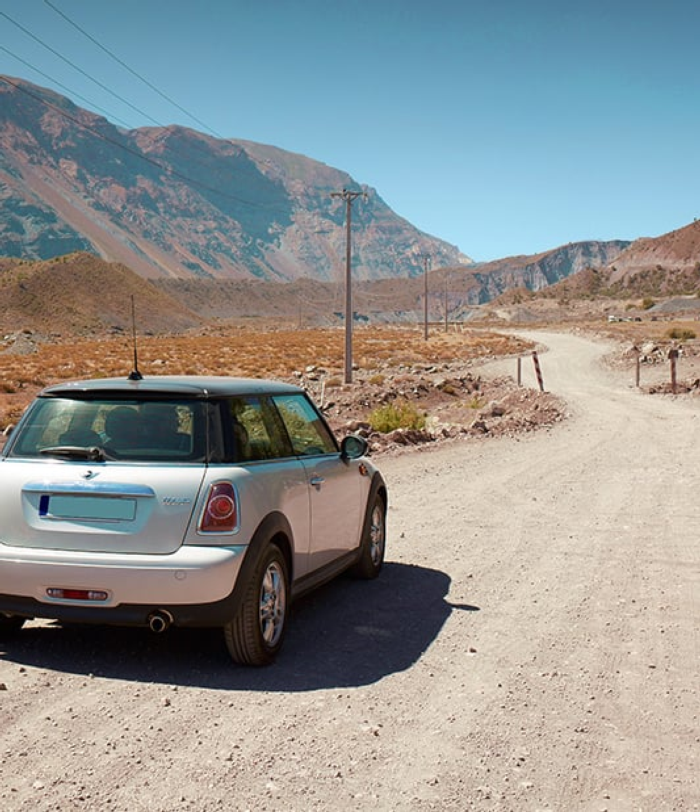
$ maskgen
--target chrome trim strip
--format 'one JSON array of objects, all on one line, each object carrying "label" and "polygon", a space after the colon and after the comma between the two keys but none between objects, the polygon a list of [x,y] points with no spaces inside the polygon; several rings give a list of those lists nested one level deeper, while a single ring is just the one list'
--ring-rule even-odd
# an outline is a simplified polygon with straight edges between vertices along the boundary
[{"label": "chrome trim strip", "polygon": [[60,483],[54,482],[30,482],[25,484],[22,489],[25,493],[84,495],[109,495],[118,497],[153,498],[157,495],[154,490],[147,486],[129,483],[81,481]]}]

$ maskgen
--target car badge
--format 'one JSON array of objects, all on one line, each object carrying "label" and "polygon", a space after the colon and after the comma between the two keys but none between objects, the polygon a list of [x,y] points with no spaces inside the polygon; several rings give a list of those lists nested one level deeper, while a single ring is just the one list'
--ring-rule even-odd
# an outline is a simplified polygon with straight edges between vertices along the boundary
[{"label": "car badge", "polygon": [[97,472],[91,470],[87,470],[81,475],[84,479],[88,480],[94,478],[97,474]]}]

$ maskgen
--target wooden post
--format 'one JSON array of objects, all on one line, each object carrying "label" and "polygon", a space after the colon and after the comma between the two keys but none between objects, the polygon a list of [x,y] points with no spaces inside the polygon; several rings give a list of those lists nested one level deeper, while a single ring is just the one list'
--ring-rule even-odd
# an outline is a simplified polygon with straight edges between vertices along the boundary
[{"label": "wooden post", "polygon": [[673,394],[675,394],[677,390],[676,365],[679,354],[678,349],[673,348],[669,351],[668,356],[670,360],[671,374],[671,389]]},{"label": "wooden post", "polygon": [[542,375],[541,371],[537,352],[533,351],[532,355],[536,374],[540,391],[545,392],[544,388]]}]

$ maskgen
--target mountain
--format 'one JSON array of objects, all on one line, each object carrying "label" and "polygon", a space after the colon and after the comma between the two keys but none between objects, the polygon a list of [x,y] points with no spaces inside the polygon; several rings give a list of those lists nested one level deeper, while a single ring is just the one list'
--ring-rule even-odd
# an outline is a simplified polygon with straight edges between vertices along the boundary
[{"label": "mountain", "polygon": [[462,267],[442,269],[441,273],[447,278],[446,284],[449,289],[459,288],[464,291],[464,303],[472,305],[485,303],[512,289],[524,288],[530,291],[539,291],[591,267],[603,267],[616,260],[629,245],[629,241],[589,241],[572,243],[535,255],[511,257],[491,262]]},{"label": "mountain", "polygon": [[[468,318],[475,305],[483,304],[512,289],[543,290],[563,279],[574,278],[587,268],[604,266],[615,259],[629,243],[624,241],[586,242],[571,244],[536,255],[513,257],[488,263],[437,268],[428,274],[428,291],[430,319],[439,320],[444,317],[445,300],[451,318],[456,320]],[[276,286],[253,280],[200,280],[162,279],[153,281],[157,287],[207,319],[223,319],[235,317],[287,317],[302,323],[340,323],[343,317],[343,290],[339,284],[300,279],[285,286],[280,292]],[[393,277],[360,281],[353,285],[353,301],[356,318],[361,321],[386,322],[415,321],[423,318],[425,280],[422,276],[401,279]]]},{"label": "mountain", "polygon": [[[302,326],[343,324],[344,284],[303,278],[282,284],[255,279],[164,278],[145,280],[120,263],[108,263],[90,253],[79,252],[46,261],[0,259],[0,314],[4,333],[28,330],[41,334],[95,334],[131,330],[130,298],[134,297],[139,332],[178,332],[215,323],[259,319]],[[436,269],[428,274],[429,319],[441,323],[446,309],[450,320],[459,322],[490,311],[474,306],[488,300],[505,312],[512,305],[519,321],[527,321],[530,303],[549,299],[553,302],[584,300],[625,299],[696,293],[700,287],[700,254],[695,254],[691,239],[698,226],[686,229],[653,240],[640,240],[621,251],[622,243],[584,243],[569,245],[533,256],[514,257],[487,264]],[[426,279],[419,277],[356,281],[352,288],[355,319],[359,322],[386,323],[415,323],[423,320]],[[671,257],[681,269],[646,267],[641,259],[635,260],[630,274],[612,282],[620,257],[632,264],[631,253],[642,247],[641,257]],[[681,244],[689,246],[681,261],[677,249]],[[532,319],[544,318],[535,307]],[[500,287],[505,292],[488,299]],[[570,271],[558,282],[552,280]]]},{"label": "mountain", "polygon": [[[348,174],[298,154],[244,140],[218,139],[180,126],[122,129],[60,95],[20,80],[0,76],[0,256],[47,259],[83,251],[130,269],[156,283],[160,291],[200,318],[244,317],[250,313],[288,317],[333,323],[343,316],[338,283],[344,279],[346,206],[334,194],[343,189],[367,191],[353,202],[353,270],[358,314],[381,320],[400,320],[419,311],[424,293],[423,256],[431,256],[430,306],[466,316],[473,306],[491,301],[509,290],[541,291],[595,268],[592,278],[597,290],[673,292],[696,288],[700,274],[700,225],[696,223],[652,240],[571,243],[533,256],[516,256],[477,265],[452,246],[424,233],[394,213],[373,189],[359,186]],[[279,292],[258,283],[271,281],[295,283]]]},{"label": "mountain", "polygon": [[247,141],[215,138],[181,126],[124,130],[54,92],[18,79],[0,76],[0,255],[45,260],[76,251],[87,251],[129,267],[142,276],[151,278],[260,279],[286,281],[304,277],[327,280],[341,278],[346,263],[345,201],[330,195],[345,189],[367,192],[352,203],[353,274],[359,279],[418,275],[422,270],[422,255],[431,255],[434,266],[471,262],[455,247],[422,232],[394,213],[371,187],[360,187],[348,174],[301,155]]}]

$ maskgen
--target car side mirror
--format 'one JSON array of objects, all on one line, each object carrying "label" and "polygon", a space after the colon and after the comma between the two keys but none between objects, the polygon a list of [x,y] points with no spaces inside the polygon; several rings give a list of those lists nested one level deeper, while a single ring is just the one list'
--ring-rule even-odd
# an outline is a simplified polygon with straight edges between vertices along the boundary
[{"label": "car side mirror", "polygon": [[344,460],[353,460],[363,456],[368,452],[368,443],[364,438],[357,435],[348,435],[341,441],[341,458]]}]

